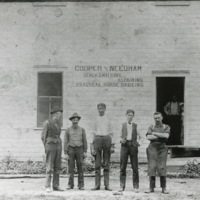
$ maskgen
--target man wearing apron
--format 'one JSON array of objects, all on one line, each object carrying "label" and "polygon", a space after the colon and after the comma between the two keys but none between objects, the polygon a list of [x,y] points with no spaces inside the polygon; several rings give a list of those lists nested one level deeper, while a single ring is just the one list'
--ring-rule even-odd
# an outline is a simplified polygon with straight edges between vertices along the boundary
[{"label": "man wearing apron", "polygon": [[167,194],[169,193],[166,189],[166,163],[167,159],[168,149],[166,146],[166,143],[169,137],[170,132],[170,128],[169,126],[162,123],[163,115],[159,112],[155,112],[154,115],[155,125],[150,126],[147,133],[147,139],[151,141],[147,149],[148,169],[148,174],[150,182],[150,187],[148,191],[146,191],[146,193],[150,193],[154,192],[155,184],[156,171],[158,172],[157,173],[160,177],[160,184],[162,189],[162,193]]}]

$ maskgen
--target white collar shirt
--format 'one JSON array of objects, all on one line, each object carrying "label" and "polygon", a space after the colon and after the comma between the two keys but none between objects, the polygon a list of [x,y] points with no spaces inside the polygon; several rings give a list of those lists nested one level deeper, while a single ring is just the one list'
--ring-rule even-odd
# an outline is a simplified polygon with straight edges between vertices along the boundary
[{"label": "white collar shirt", "polygon": [[95,127],[93,128],[95,128],[94,133],[95,131],[95,135],[105,136],[110,134],[113,133],[113,129],[109,118],[105,115],[103,116],[98,116],[95,123]]},{"label": "white collar shirt", "polygon": [[132,129],[133,125],[132,122],[130,123],[127,122],[127,140],[132,140]]},{"label": "white collar shirt", "polygon": [[179,108],[178,103],[179,102],[171,102],[171,115],[178,115],[178,113],[179,109],[177,108]]}]

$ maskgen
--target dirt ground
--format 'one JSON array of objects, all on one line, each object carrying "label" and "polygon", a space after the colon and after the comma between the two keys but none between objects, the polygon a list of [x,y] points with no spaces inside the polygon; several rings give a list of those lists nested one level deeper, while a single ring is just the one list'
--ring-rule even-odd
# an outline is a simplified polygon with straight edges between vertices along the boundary
[{"label": "dirt ground", "polygon": [[[109,200],[160,200],[173,200],[182,199],[180,200],[200,199],[200,179],[167,179],[167,187],[170,193],[171,194],[166,195],[161,193],[161,188],[159,188],[159,178],[157,178],[157,188],[155,189],[155,193],[149,194],[144,193],[148,188],[149,183],[148,178],[144,173],[140,175],[140,193],[134,193],[132,187],[132,183],[131,176],[127,176],[127,185],[125,191],[121,194],[114,194],[119,188],[119,174],[112,174],[110,178],[110,185],[113,191],[105,191],[103,186],[102,186],[100,191],[93,191],[89,190],[94,186],[94,177],[85,177],[85,190],[83,191],[78,190],[76,187],[72,190],[66,190],[62,192],[58,192],[54,191],[50,193],[45,193],[44,187],[45,177],[39,178],[28,178],[6,179],[0,179],[0,200],[87,200]],[[64,189],[66,188],[68,179],[67,176],[62,176],[60,182],[60,186]],[[75,176],[75,183],[77,183],[77,179]],[[102,179],[102,185],[103,185],[103,177]]]}]

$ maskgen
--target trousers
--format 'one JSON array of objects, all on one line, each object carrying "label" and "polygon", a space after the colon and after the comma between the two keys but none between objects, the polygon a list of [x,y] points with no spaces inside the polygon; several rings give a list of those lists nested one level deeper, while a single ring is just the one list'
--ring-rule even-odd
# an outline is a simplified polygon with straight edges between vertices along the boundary
[{"label": "trousers", "polygon": [[84,187],[84,183],[83,168],[83,148],[82,146],[78,147],[73,147],[69,146],[68,148],[69,162],[69,176],[68,187],[69,185],[72,189],[74,186],[74,177],[75,161],[76,161],[77,168],[78,174],[78,187]]},{"label": "trousers", "polygon": [[[155,176],[151,176],[149,177],[150,185],[151,190],[152,189],[156,187],[156,177]],[[160,176],[160,187],[162,188],[166,188],[166,176]]]},{"label": "trousers", "polygon": [[148,147],[146,151],[147,152],[148,166],[148,175],[151,176],[156,176],[156,170],[158,174],[160,176],[166,176],[166,164],[167,158],[168,148],[167,148],[165,143],[155,142],[151,142]]},{"label": "trousers", "polygon": [[138,163],[138,147],[133,146],[132,141],[127,141],[126,143],[121,145],[120,160],[120,186],[121,188],[125,188],[126,182],[126,170],[128,159],[129,156],[132,168],[132,177],[133,187],[135,188],[139,188],[139,180]]},{"label": "trousers", "polygon": [[103,169],[104,179],[104,183],[105,187],[108,187],[109,185],[109,173],[110,161],[111,151],[110,153],[111,145],[111,139],[109,135],[105,136],[95,136],[93,143],[94,143],[94,149],[96,153],[95,158],[95,187],[100,187],[101,185],[101,166],[102,166],[104,170]]},{"label": "trousers", "polygon": [[62,147],[62,143],[47,143],[45,144],[46,162],[46,178],[45,187],[51,187],[51,183],[52,173],[53,175],[53,188],[57,188],[59,185],[59,176],[61,168],[61,159]]}]

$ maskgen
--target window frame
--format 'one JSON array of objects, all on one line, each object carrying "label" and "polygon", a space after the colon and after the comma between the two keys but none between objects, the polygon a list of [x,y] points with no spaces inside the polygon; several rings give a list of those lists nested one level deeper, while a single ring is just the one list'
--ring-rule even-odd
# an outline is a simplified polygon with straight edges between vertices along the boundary
[{"label": "window frame", "polygon": [[[49,109],[48,118],[45,120],[48,120],[50,118],[51,114],[50,115],[52,102],[53,97],[55,99],[57,98],[61,100],[61,109],[63,109],[63,73],[62,71],[40,71],[38,72],[37,73],[37,125],[36,123],[37,127],[38,128],[42,128],[44,122],[39,121],[39,100],[43,98],[48,98],[48,111]],[[39,74],[61,74],[61,93],[62,95],[60,96],[39,96]],[[61,121],[62,127],[63,125],[63,115]],[[41,123],[43,124],[40,124]]]}]

